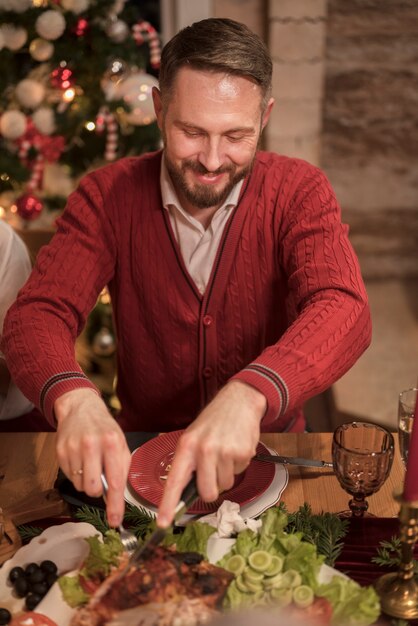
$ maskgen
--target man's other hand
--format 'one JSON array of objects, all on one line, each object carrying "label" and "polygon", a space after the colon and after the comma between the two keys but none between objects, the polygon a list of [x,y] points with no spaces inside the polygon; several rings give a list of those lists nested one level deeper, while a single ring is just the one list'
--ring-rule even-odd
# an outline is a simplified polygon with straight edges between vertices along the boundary
[{"label": "man's other hand", "polygon": [[235,475],[244,471],[255,454],[260,434],[260,422],[266,410],[266,397],[256,389],[239,381],[232,381],[224,387],[186,430],[179,440],[158,513],[157,524],[162,527],[167,527],[172,521],[175,508],[178,503],[183,489],[192,476],[193,471],[197,471],[197,483],[200,496],[204,501],[209,502],[216,500],[220,493],[233,487]]}]

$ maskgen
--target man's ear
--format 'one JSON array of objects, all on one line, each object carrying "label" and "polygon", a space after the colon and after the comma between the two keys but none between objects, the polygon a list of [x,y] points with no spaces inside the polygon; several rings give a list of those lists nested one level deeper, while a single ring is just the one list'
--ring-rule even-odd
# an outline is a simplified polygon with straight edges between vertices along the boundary
[{"label": "man's ear", "polygon": [[263,130],[268,121],[273,107],[275,102],[274,98],[270,98],[263,114],[262,123],[262,128]]},{"label": "man's ear", "polygon": [[163,109],[161,93],[157,87],[152,87],[152,95],[154,107],[155,112],[159,129],[162,130],[163,113]]}]

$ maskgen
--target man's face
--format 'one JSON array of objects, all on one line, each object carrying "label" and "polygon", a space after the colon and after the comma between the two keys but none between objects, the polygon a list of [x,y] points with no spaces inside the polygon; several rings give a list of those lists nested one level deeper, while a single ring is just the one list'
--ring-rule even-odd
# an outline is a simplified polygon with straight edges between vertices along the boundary
[{"label": "man's face", "polygon": [[263,116],[261,106],[262,98],[260,88],[250,80],[242,77],[196,70],[186,67],[179,70],[172,91],[163,106],[159,92],[154,92],[154,100],[159,126],[163,135],[166,165],[183,207],[193,213],[198,209],[218,207],[223,203],[234,185],[246,175],[252,167],[261,131],[266,123],[272,106],[270,102]]}]

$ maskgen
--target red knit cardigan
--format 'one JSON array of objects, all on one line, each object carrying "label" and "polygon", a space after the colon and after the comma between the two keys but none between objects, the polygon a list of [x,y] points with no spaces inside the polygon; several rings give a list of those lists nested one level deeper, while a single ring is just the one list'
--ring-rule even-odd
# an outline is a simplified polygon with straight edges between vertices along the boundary
[{"label": "red knit cardigan", "polygon": [[301,430],[304,426],[301,409],[303,401],[327,388],[352,365],[370,342],[370,318],[365,291],[335,196],[324,174],[304,161],[259,152],[251,175],[244,182],[239,203],[226,225],[205,294],[201,296],[187,271],[160,198],[159,176],[161,152],[125,159],[87,175],[70,198],[51,243],[40,250],[34,271],[6,318],[2,344],[12,375],[23,392],[54,422],[53,402],[66,391],[81,387],[94,387],[74,359],[74,343],[105,284],[111,293],[117,342],[118,382],[117,392],[122,406],[120,422],[124,430],[167,431],[186,427],[215,394],[232,377],[247,382],[265,394],[269,405],[261,427],[265,430]]}]

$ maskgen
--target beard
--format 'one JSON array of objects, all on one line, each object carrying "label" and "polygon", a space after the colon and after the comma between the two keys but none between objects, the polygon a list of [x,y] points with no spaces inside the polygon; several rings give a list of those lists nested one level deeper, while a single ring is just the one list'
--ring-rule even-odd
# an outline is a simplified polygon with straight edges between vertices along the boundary
[{"label": "beard", "polygon": [[[248,175],[253,166],[255,155],[249,165],[239,170],[233,165],[224,166],[213,172],[209,172],[202,164],[196,161],[188,160],[183,161],[179,167],[173,163],[165,151],[165,163],[173,183],[177,189],[180,189],[187,201],[197,208],[204,209],[222,205],[235,185]],[[211,185],[197,184],[191,185],[187,183],[186,174],[190,171],[200,174],[228,174],[228,179],[223,188],[216,190]]]}]

